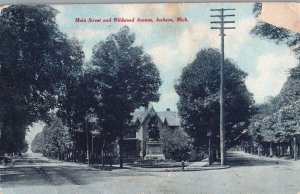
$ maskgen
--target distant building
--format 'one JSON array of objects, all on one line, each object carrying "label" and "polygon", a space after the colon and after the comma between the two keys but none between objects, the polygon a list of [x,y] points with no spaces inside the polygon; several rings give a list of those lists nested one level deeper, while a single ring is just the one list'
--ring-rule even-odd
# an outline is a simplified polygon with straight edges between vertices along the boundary
[{"label": "distant building", "polygon": [[148,124],[151,118],[155,117],[158,128],[160,132],[163,129],[175,129],[180,127],[180,120],[177,113],[168,109],[165,111],[156,112],[152,106],[146,109],[144,108],[137,109],[132,115],[133,117],[133,122],[136,126],[135,130],[130,131],[125,137],[124,144],[124,158],[128,160],[144,159],[146,155],[146,144],[149,140],[148,133]]}]

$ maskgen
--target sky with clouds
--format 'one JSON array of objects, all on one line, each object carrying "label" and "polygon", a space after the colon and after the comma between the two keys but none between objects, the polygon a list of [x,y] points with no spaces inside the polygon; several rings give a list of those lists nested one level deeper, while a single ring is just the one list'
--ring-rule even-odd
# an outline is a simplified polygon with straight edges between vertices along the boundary
[{"label": "sky with clouds", "polygon": [[[278,94],[288,75],[287,73],[288,69],[296,66],[298,62],[293,54],[286,45],[278,45],[265,39],[254,36],[249,33],[257,21],[252,13],[253,3],[226,3],[220,4],[198,3],[192,3],[188,4],[105,4],[97,5],[93,4],[55,5],[50,5],[60,11],[56,18],[59,25],[60,29],[70,37],[75,37],[83,42],[83,47],[86,57],[87,62],[92,54],[92,48],[100,41],[105,40],[109,34],[117,32],[122,26],[127,25],[136,35],[136,45],[142,45],[145,52],[151,55],[152,59],[159,69],[163,83],[160,89],[161,97],[159,103],[153,103],[155,110],[164,110],[169,107],[172,110],[177,110],[176,104],[179,98],[174,89],[174,84],[181,74],[183,67],[194,60],[196,53],[205,48],[211,47],[216,48],[220,48],[220,37],[218,31],[210,29],[211,13],[210,9],[217,8],[235,8],[234,14],[236,22],[234,25],[237,29],[227,31],[225,39],[225,57],[229,58],[243,70],[248,73],[246,84],[249,90],[253,93],[256,103],[262,103],[269,96],[274,96]],[[159,23],[140,23],[136,22],[132,23],[119,23],[115,22],[107,23],[79,23],[75,22],[75,18],[89,19],[106,19],[115,17],[122,18],[168,18],[186,17],[189,22]],[[32,129],[42,128],[43,123],[36,123]],[[32,139],[32,134],[27,137]]]},{"label": "sky with clouds", "polygon": [[[211,13],[210,9],[217,8],[236,8],[234,12],[236,23],[234,25],[237,29],[227,31],[225,39],[225,57],[229,58],[233,61],[243,70],[248,73],[246,84],[249,90],[253,93],[256,103],[262,103],[269,96],[273,96],[278,94],[287,77],[287,70],[292,67],[296,66],[297,60],[291,51],[284,45],[277,45],[267,40],[253,36],[249,33],[257,21],[252,13],[253,3],[233,3],[219,4],[191,3],[189,4],[122,4],[82,5],[51,5],[60,11],[57,17],[57,21],[62,31],[66,33],[71,37],[74,36],[83,42],[83,47],[87,62],[91,56],[93,46],[103,39],[104,41],[109,34],[117,32],[122,26],[127,25],[136,35],[136,44],[144,46],[144,51],[151,55],[152,59],[159,69],[163,83],[160,89],[161,97],[159,103],[153,103],[154,108],[158,110],[165,110],[166,108],[177,109],[176,104],[178,100],[178,96],[174,89],[174,83],[179,77],[183,67],[194,60],[196,54],[200,49],[211,47],[216,48],[220,48],[220,37],[218,31],[210,29]],[[89,19],[90,18],[97,19],[116,18],[114,17],[125,18],[169,18],[186,17],[189,22],[159,23],[140,23],[136,22],[132,23],[120,23],[116,22],[106,23],[75,23],[75,18]]]}]

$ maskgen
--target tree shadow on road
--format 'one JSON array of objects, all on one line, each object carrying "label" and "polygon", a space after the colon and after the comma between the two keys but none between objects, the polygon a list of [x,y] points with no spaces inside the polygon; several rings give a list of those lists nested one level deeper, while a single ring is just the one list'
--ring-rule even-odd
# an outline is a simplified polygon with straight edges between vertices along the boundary
[{"label": "tree shadow on road", "polygon": [[23,186],[51,186],[74,185],[86,185],[95,183],[100,182],[108,182],[115,177],[128,176],[157,176],[146,172],[138,172],[127,169],[115,169],[112,171],[103,170],[77,166],[79,167],[71,166],[40,166],[38,167],[24,167],[10,168],[0,169],[1,179],[1,186],[4,188]]},{"label": "tree shadow on road", "polygon": [[285,165],[290,163],[291,162],[287,160],[285,161],[281,159],[269,158],[261,156],[254,155],[236,152],[230,152],[232,153],[227,153],[227,160],[231,167],[251,166],[264,166],[281,165]]}]

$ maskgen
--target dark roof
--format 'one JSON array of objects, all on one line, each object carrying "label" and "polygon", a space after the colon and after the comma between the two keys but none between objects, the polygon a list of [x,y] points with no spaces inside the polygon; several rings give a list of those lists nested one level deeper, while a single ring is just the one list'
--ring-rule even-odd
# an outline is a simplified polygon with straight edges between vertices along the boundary
[{"label": "dark roof", "polygon": [[158,116],[160,117],[163,122],[167,122],[169,126],[180,126],[180,119],[177,113],[178,112],[172,111],[159,111],[161,112],[157,112]]},{"label": "dark roof", "polygon": [[145,122],[144,121],[147,117],[149,113],[153,110],[155,113],[155,111],[152,106],[146,109],[143,107],[141,107],[138,109],[132,114],[133,118],[133,122],[136,122],[137,120],[141,123]]},{"label": "dark roof", "polygon": [[[159,111],[161,112],[157,112],[156,113],[163,123],[164,122],[168,122],[166,123],[170,126],[180,126],[180,119],[177,113],[178,112],[172,111]],[[133,118],[133,122],[137,122],[138,121],[142,124],[147,117],[150,112],[153,111],[155,112],[155,111],[152,106],[146,109],[143,107],[142,107],[138,109],[132,114]]]},{"label": "dark roof", "polygon": [[132,121],[135,122],[136,122],[138,118],[140,120],[141,117],[145,111],[146,110],[142,107],[136,110],[132,113],[133,118]]}]

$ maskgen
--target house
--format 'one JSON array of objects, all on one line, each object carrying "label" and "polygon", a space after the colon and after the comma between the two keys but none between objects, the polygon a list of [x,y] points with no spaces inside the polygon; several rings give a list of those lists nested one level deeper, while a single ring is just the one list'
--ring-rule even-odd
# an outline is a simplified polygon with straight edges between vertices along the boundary
[{"label": "house", "polygon": [[166,111],[162,111],[156,112],[152,106],[148,108],[143,107],[137,110],[132,114],[133,118],[133,123],[135,124],[136,128],[131,131],[125,136],[124,145],[124,158],[131,160],[144,159],[147,153],[147,143],[149,140],[149,133],[148,135],[149,127],[149,120],[155,120],[155,124],[160,132],[163,129],[175,129],[180,127],[180,121],[179,117],[176,112],[172,111],[168,108]]}]

